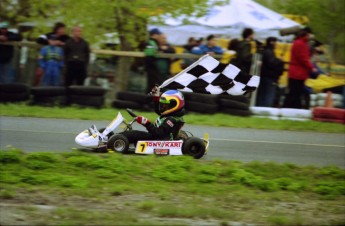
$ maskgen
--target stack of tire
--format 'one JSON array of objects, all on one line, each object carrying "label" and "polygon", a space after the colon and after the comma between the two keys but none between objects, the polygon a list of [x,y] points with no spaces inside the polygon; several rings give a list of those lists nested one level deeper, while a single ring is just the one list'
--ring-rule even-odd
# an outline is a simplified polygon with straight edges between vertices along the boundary
[{"label": "stack of tire", "polygon": [[[310,97],[310,107],[312,107],[325,106],[327,95],[327,93],[320,93],[316,94],[311,94]],[[341,108],[343,105],[343,98],[344,98],[341,94],[337,94],[333,93],[332,92],[331,97],[333,104],[334,107]]]},{"label": "stack of tire", "polygon": [[219,105],[218,103],[219,97],[216,95],[214,95],[193,93],[184,92],[186,93],[183,93],[185,98],[185,109],[188,111],[201,113],[212,114],[217,113],[219,109]]},{"label": "stack of tire", "polygon": [[311,110],[302,109],[284,108],[280,108],[264,107],[252,106],[254,107],[250,107],[251,112],[257,117],[264,118],[269,118],[275,120],[287,120],[304,121],[309,120],[312,118],[312,114]]},{"label": "stack of tire", "polygon": [[251,106],[250,109],[251,113],[257,117],[262,118],[269,118],[274,120],[278,120],[280,119],[280,115],[281,113],[279,108],[267,107]]},{"label": "stack of tire", "polygon": [[11,83],[9,84],[0,84],[0,102],[18,102],[25,101],[29,100],[30,96],[30,88],[28,85],[24,84],[15,83]]},{"label": "stack of tire", "polygon": [[97,86],[69,86],[67,91],[68,97],[67,95],[68,100],[68,104],[75,104],[83,106],[97,107],[98,108],[102,107],[105,103],[105,95],[107,91],[108,90]]},{"label": "stack of tire", "polygon": [[58,87],[52,86],[49,86],[45,87],[35,87],[31,88],[32,99],[31,103],[35,105],[45,105],[49,106],[60,105],[65,105],[67,100],[67,92],[66,88],[62,86]]},{"label": "stack of tire", "polygon": [[152,97],[146,94],[135,92],[125,91],[121,91],[116,94],[116,98],[112,103],[112,107],[117,108],[123,109],[127,108],[136,109],[148,109],[151,107],[150,104],[152,101]]},{"label": "stack of tire", "polygon": [[219,104],[220,112],[232,115],[239,116],[249,116],[251,115],[251,111],[249,110],[249,106],[250,100],[248,97],[244,96],[221,95],[220,95],[219,100]]}]

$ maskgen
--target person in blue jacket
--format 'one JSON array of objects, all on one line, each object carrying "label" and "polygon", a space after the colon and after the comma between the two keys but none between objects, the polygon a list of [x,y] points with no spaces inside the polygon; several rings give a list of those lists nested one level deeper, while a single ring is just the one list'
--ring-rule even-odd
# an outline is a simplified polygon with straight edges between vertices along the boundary
[{"label": "person in blue jacket", "polygon": [[57,43],[56,36],[53,35],[49,37],[49,45],[46,46],[41,49],[39,59],[39,64],[40,66],[43,70],[44,75],[43,76],[42,85],[45,86],[57,86],[61,85],[61,73],[64,66],[63,55],[63,49],[57,45]]},{"label": "person in blue jacket", "polygon": [[209,35],[206,40],[208,41],[206,42],[208,43],[204,44],[194,47],[191,51],[191,53],[196,54],[202,55],[205,54],[215,55],[216,54],[221,55],[225,52],[224,51],[221,47],[216,45],[215,36],[213,35]]}]

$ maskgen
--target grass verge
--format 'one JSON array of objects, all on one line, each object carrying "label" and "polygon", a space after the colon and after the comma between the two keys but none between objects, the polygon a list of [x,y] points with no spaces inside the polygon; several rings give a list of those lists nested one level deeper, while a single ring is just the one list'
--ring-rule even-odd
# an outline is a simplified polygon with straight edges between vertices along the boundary
[{"label": "grass verge", "polygon": [[[345,133],[345,126],[341,124],[312,121],[275,120],[252,117],[240,117],[223,114],[216,114],[212,115],[192,113],[187,113],[184,120],[189,124],[193,124],[211,126],[220,126],[238,128],[248,128],[263,129],[280,130],[303,131],[307,131],[331,133]],[[56,118],[74,119],[93,120],[112,120],[116,115],[119,110],[123,114],[125,118],[129,119],[131,117],[122,109],[106,108],[100,109],[73,107],[51,107],[31,106],[23,104],[0,104],[0,115],[4,116]],[[154,113],[137,111],[138,115],[144,115],[152,120],[153,120],[158,116]]]},{"label": "grass verge", "polygon": [[77,151],[62,153],[26,153],[16,150],[0,150],[0,179],[1,225],[15,225],[19,224],[36,225],[149,225],[203,225],[212,223],[216,225],[230,225],[234,222],[251,223],[267,225],[338,225],[345,224],[345,217],[343,213],[345,205],[345,170],[332,166],[320,168],[314,167],[303,167],[290,164],[262,163],[257,162],[245,163],[224,160],[198,161],[186,156],[165,157],[124,155],[115,153],[103,154],[90,154]]}]

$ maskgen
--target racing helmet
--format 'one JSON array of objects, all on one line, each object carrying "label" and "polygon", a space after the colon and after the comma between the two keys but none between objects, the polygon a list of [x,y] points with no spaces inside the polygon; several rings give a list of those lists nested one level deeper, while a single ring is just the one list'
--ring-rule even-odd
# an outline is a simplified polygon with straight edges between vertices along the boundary
[{"label": "racing helmet", "polygon": [[167,115],[178,111],[184,108],[185,103],[183,94],[180,91],[176,90],[168,90],[161,95],[159,101],[159,111],[161,115]]}]

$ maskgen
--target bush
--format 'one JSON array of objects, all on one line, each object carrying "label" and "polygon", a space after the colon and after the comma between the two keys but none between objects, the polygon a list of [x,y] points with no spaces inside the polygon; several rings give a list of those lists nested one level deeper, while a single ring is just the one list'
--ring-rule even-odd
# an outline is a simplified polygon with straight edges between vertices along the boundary
[{"label": "bush", "polygon": [[345,182],[341,181],[343,182],[323,182],[316,184],[314,189],[312,190],[315,192],[322,195],[330,195],[332,196],[345,195]]},{"label": "bush", "polygon": [[114,178],[118,176],[119,175],[109,170],[105,169],[99,169],[95,171],[94,172],[98,178],[102,178],[106,179],[110,178]]},{"label": "bush", "polygon": [[164,159],[160,157],[158,167],[152,169],[152,176],[169,182],[181,182],[179,183],[191,181],[190,180],[190,176],[189,171],[192,167],[193,163],[190,162],[190,158],[186,157],[182,157],[180,158],[176,157],[172,158],[169,157]]},{"label": "bush", "polygon": [[260,180],[255,181],[253,185],[263,191],[276,191],[280,189],[278,184],[275,182],[271,180],[262,180],[258,179]]},{"label": "bush", "polygon": [[53,183],[58,186],[62,187],[75,188],[86,188],[87,186],[87,182],[77,177],[62,175],[56,175],[54,176],[53,177]]},{"label": "bush", "polygon": [[337,167],[331,166],[327,167],[325,167],[320,170],[320,173],[325,176],[329,176],[339,179],[345,180],[345,171]]},{"label": "bush", "polygon": [[50,168],[53,168],[54,166],[53,164],[46,162],[44,162],[36,160],[31,160],[33,161],[27,161],[25,164],[27,168],[35,170],[42,170]]},{"label": "bush", "polygon": [[152,173],[152,175],[154,178],[158,178],[169,182],[177,182],[181,183],[190,181],[189,180],[189,177],[187,173],[186,172],[182,170],[177,170],[179,171],[174,170],[173,172],[169,171],[169,169],[165,168],[164,169],[160,169],[156,170]]},{"label": "bush", "polygon": [[105,160],[100,159],[96,157],[86,156],[73,156],[67,159],[67,163],[78,167],[93,169],[107,168],[108,166],[107,161]]},{"label": "bush", "polygon": [[48,175],[36,175],[31,173],[21,174],[21,182],[28,184],[35,185],[40,185],[49,184],[51,180],[51,177]]},{"label": "bush", "polygon": [[232,175],[232,181],[240,183],[244,185],[249,185],[253,186],[257,181],[260,178],[253,174],[243,169],[234,169]]},{"label": "bush", "polygon": [[43,152],[41,153],[31,153],[27,155],[26,160],[29,161],[37,160],[37,161],[49,163],[55,163],[59,161],[56,154],[52,153],[47,153]]},{"label": "bush", "polygon": [[13,163],[19,163],[21,161],[21,157],[22,153],[19,151],[0,151],[0,163],[8,164]]},{"label": "bush", "polygon": [[210,183],[215,182],[217,181],[217,177],[212,175],[208,175],[200,174],[202,175],[197,175],[196,178],[197,182],[204,183]]},{"label": "bush", "polygon": [[12,173],[6,172],[0,172],[0,182],[3,183],[11,184],[15,184],[21,181],[20,177],[17,176]]}]

